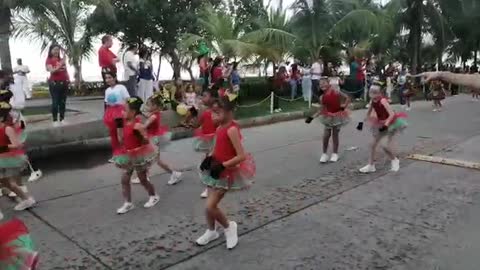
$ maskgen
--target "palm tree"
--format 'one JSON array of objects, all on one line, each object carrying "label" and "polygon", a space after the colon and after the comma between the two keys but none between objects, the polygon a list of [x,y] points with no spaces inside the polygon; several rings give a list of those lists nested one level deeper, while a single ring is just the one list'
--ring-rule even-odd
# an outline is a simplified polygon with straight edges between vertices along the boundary
[{"label": "palm tree", "polygon": [[298,39],[297,45],[295,50],[297,54],[309,55],[310,59],[317,59],[323,56],[325,58],[332,57],[330,52],[340,53],[341,50],[354,47],[369,40],[376,34],[378,34],[380,27],[380,19],[378,13],[378,7],[369,1],[355,0],[296,0],[293,6],[295,13],[292,20]]},{"label": "palm tree", "polygon": [[12,17],[12,12],[20,10],[29,9],[33,9],[39,7],[45,0],[0,0],[0,55],[1,65],[2,69],[12,69],[10,48],[9,43],[11,35]]},{"label": "palm tree", "polygon": [[[199,34],[190,33],[184,34],[181,40],[184,47],[189,47],[201,40],[205,40],[216,55],[222,55],[226,58],[235,60],[246,59],[264,52],[266,44],[271,45],[275,44],[277,49],[289,42],[288,41],[292,42],[295,36],[288,32],[285,28],[288,23],[285,11],[282,9],[283,14],[279,13],[255,21],[253,30],[246,32],[245,29],[249,29],[234,20],[231,15],[219,10],[215,10],[211,5],[205,5],[203,9],[201,10],[197,19],[201,29]],[[268,49],[273,49],[269,46]]]},{"label": "palm tree", "polygon": [[15,37],[19,37],[35,39],[41,43],[41,51],[46,50],[50,44],[59,44],[65,51],[70,63],[74,68],[75,72],[74,76],[75,80],[75,84],[78,89],[82,80],[82,61],[92,55],[93,51],[93,44],[92,40],[93,36],[88,26],[89,17],[92,13],[92,8],[83,1],[71,0],[51,0],[45,2],[38,8],[19,13],[16,17],[13,23]]},{"label": "palm tree", "polygon": [[408,31],[408,48],[410,51],[411,71],[416,72],[418,66],[421,61],[421,53],[423,37],[425,33],[430,33],[434,40],[441,48],[442,53],[437,53],[437,55],[443,55],[444,48],[446,47],[447,36],[449,35],[449,26],[440,8],[438,0],[392,0],[388,5],[393,5],[398,12],[394,15],[399,26],[401,26],[400,31]]}]

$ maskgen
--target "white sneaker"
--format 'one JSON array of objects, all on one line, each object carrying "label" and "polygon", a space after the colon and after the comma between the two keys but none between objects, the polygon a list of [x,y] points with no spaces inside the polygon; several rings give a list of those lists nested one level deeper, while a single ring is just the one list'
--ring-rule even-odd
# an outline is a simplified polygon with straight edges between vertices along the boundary
[{"label": "white sneaker", "polygon": [[219,238],[219,233],[215,230],[211,230],[207,229],[205,233],[200,237],[196,240],[196,244],[200,246],[204,246],[215,240]]},{"label": "white sneaker", "polygon": [[433,109],[433,112],[437,112],[438,110],[437,109]]},{"label": "white sneaker", "polygon": [[407,107],[406,110],[407,111],[411,111],[411,107]]},{"label": "white sneaker", "polygon": [[320,163],[326,163],[328,161],[329,157],[327,154],[323,153],[321,156],[320,161]]},{"label": "white sneaker", "polygon": [[40,170],[36,170],[38,171],[33,171],[30,176],[28,180],[28,182],[34,182],[39,180],[43,175],[42,171]]},{"label": "white sneaker", "polygon": [[58,121],[54,121],[53,123],[53,127],[59,127],[60,126],[60,122]]},{"label": "white sneaker", "polygon": [[61,126],[64,126],[70,124],[66,121],[64,120],[61,120],[60,123]]},{"label": "white sneaker", "polygon": [[170,179],[167,183],[169,184],[167,185],[174,185],[181,181],[182,179],[182,173],[180,172],[173,172],[171,175]]},{"label": "white sneaker", "polygon": [[207,198],[208,196],[208,189],[205,189],[201,194],[201,198]]},{"label": "white sneaker", "polygon": [[30,208],[36,204],[36,202],[33,198],[29,198],[25,200],[24,200],[17,204],[14,208],[15,211],[22,211],[27,209]]},{"label": "white sneaker", "polygon": [[333,153],[330,158],[330,162],[336,162],[340,159],[339,158],[338,154],[334,153]]},{"label": "white sneaker", "polygon": [[376,170],[375,165],[369,164],[364,167],[363,167],[358,170],[362,173],[371,173],[376,172]]},{"label": "white sneaker", "polygon": [[391,171],[394,172],[398,172],[400,168],[400,162],[398,158],[395,158],[395,159],[391,161]]},{"label": "white sneaker", "polygon": [[238,243],[237,225],[234,221],[230,221],[229,223],[229,227],[224,230],[225,235],[226,239],[226,243],[227,249],[233,249]]},{"label": "white sneaker", "polygon": [[122,207],[117,210],[117,214],[124,214],[134,209],[134,205],[132,203],[126,202],[122,205]]},{"label": "white sneaker", "polygon": [[154,195],[156,196],[150,196],[148,201],[144,204],[144,208],[151,208],[156,205],[159,201],[159,199],[160,199],[158,195]]},{"label": "white sneaker", "polygon": [[12,191],[10,191],[7,196],[10,198],[16,198],[17,196],[17,194]]}]

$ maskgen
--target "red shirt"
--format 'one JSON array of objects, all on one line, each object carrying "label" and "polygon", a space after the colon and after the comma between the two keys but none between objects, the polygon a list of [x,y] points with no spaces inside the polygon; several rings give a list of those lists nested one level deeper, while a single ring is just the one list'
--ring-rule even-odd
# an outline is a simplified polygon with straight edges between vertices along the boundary
[{"label": "red shirt", "polygon": [[377,101],[372,101],[372,106],[376,113],[378,119],[382,121],[388,119],[389,115],[388,111],[382,103],[382,100],[387,100],[384,98],[382,98]]},{"label": "red shirt", "polygon": [[322,97],[322,105],[324,106],[324,110],[326,110],[326,112],[332,113],[336,113],[340,111],[341,111],[341,95],[337,92],[334,90],[330,89],[325,92],[325,93]]},{"label": "red shirt", "polygon": [[99,66],[102,68],[109,68],[113,71],[115,72],[117,71],[115,61],[114,63],[114,58],[115,60],[116,56],[112,51],[111,53],[110,49],[103,46],[101,46],[98,52],[98,54]]},{"label": "red shirt", "polygon": [[212,81],[214,84],[223,77],[223,71],[222,67],[216,66],[218,67],[213,68],[211,77]]},{"label": "red shirt", "polygon": [[[237,155],[236,151],[228,135],[228,130],[232,127],[236,127],[240,134],[239,126],[234,121],[225,127],[219,127],[216,132],[215,139],[215,144],[213,153],[213,157],[220,162],[225,162],[233,158]],[[241,138],[241,133],[240,136]]]},{"label": "red shirt", "polygon": [[123,129],[124,147],[128,150],[132,150],[141,146],[142,146],[142,140],[136,135],[135,134],[135,130],[134,128],[137,123],[141,123],[141,121],[140,117],[136,117],[133,122],[128,122],[125,120]]},{"label": "red shirt", "polygon": [[[69,77],[68,72],[66,68],[64,68],[50,73],[49,81],[69,81]],[[60,66],[60,62],[63,60],[61,58],[51,57],[50,57],[46,59],[46,63],[44,64],[52,66],[54,68]]]},{"label": "red shirt", "polygon": [[209,109],[207,109],[200,115],[199,122],[202,123],[201,129],[203,134],[213,134],[215,133],[217,128],[213,120],[212,111]]}]

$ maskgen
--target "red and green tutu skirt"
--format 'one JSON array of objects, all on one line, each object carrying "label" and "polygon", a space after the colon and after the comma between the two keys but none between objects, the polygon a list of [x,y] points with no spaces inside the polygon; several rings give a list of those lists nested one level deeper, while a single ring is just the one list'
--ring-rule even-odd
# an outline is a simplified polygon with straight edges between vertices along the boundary
[{"label": "red and green tutu skirt", "polygon": [[38,254],[35,250],[33,242],[29,234],[28,230],[23,222],[17,219],[13,219],[13,220],[0,224],[0,269],[5,270],[33,270],[37,268],[38,260]]},{"label": "red and green tutu skirt", "polygon": [[115,153],[113,159],[115,165],[120,168],[125,170],[129,170],[144,171],[149,169],[153,162],[157,161],[158,155],[158,151],[156,147],[149,142],[148,144],[129,150],[122,149]]},{"label": "red and green tutu skirt", "polygon": [[[394,120],[392,122],[388,127],[388,131],[383,134],[388,135],[393,135],[402,131],[408,126],[408,122],[406,120],[408,116],[407,114],[403,113],[396,113],[395,116]],[[369,118],[369,123],[371,127],[371,130],[374,135],[379,135],[380,133],[379,129],[385,125],[385,120],[380,120],[375,116],[374,118],[373,116]]]},{"label": "red and green tutu skirt", "polygon": [[202,183],[208,187],[217,189],[221,189],[229,191],[232,191],[248,189],[254,182],[253,178],[254,178],[256,171],[256,166],[252,155],[248,154],[246,160],[236,166],[232,168],[227,168],[223,171],[218,179],[211,177],[209,171],[200,171],[200,176]]},{"label": "red and green tutu skirt", "polygon": [[203,152],[207,153],[211,151],[214,145],[214,143],[215,133],[208,134],[204,134],[201,128],[195,130],[194,135],[193,145],[194,151],[199,152]]},{"label": "red and green tutu skirt", "polygon": [[168,127],[162,126],[158,131],[154,133],[148,134],[150,141],[157,149],[157,151],[163,150],[167,145],[171,142],[172,134],[173,133],[169,132]]},{"label": "red and green tutu skirt", "polygon": [[344,110],[334,113],[332,113],[327,111],[323,111],[320,116],[319,119],[322,124],[327,128],[329,129],[336,128],[340,128],[346,125],[350,122],[350,113],[348,110]]},{"label": "red and green tutu skirt", "polygon": [[24,151],[19,149],[20,150],[11,150],[4,153],[0,153],[0,178],[8,178],[17,176],[21,175],[22,171],[26,169],[28,162],[27,164],[28,159]]}]

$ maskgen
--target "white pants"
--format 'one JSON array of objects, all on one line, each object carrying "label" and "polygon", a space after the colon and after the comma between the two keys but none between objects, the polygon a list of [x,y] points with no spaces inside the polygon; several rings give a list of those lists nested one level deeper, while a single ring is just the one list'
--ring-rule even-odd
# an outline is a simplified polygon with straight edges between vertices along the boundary
[{"label": "white pants", "polygon": [[27,99],[30,99],[32,96],[32,91],[29,84],[28,78],[25,76],[15,76],[15,87],[16,85],[19,89],[19,90],[23,91],[24,94]]},{"label": "white pants", "polygon": [[138,84],[138,97],[140,97],[146,104],[146,102],[153,94],[153,80],[148,80],[140,79],[139,83]]}]

